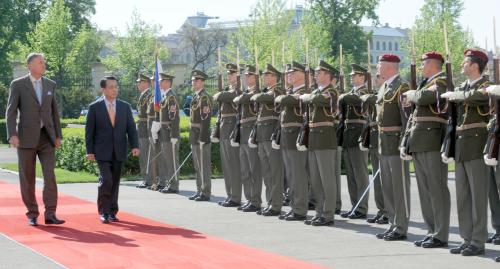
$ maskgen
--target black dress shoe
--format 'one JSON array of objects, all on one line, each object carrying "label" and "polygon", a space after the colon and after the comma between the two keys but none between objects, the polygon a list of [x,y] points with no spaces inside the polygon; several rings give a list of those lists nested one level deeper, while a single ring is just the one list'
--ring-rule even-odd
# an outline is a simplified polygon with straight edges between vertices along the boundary
[{"label": "black dress shoe", "polygon": [[251,206],[246,207],[241,211],[246,212],[256,212],[260,210],[261,210],[261,208],[254,205],[249,205]]},{"label": "black dress shoe", "polygon": [[319,218],[311,223],[312,226],[330,226],[334,225],[334,221],[332,220],[327,220],[323,217]]},{"label": "black dress shoe", "polygon": [[484,248],[480,248],[476,246],[472,245],[470,245],[461,252],[462,256],[474,256],[483,255],[485,251]]},{"label": "black dress shoe", "polygon": [[335,215],[340,215],[341,214],[341,210],[340,209],[336,209],[335,211]]},{"label": "black dress shoe", "polygon": [[308,220],[306,219],[304,222],[304,224],[309,225],[313,224],[311,223],[318,219],[321,217],[316,216]]},{"label": "black dress shoe", "polygon": [[201,195],[201,192],[198,192],[193,195],[187,198],[190,200],[195,200],[197,197]]},{"label": "black dress shoe", "polygon": [[384,236],[384,240],[387,241],[400,241],[408,239],[406,238],[408,237],[404,234],[401,234],[396,232],[392,232]]},{"label": "black dress shoe", "polygon": [[28,225],[33,226],[38,226],[37,218],[29,218],[28,221]]},{"label": "black dress shoe", "polygon": [[221,206],[226,207],[238,207],[242,204],[231,200],[225,203],[221,204]]},{"label": "black dress shoe", "polygon": [[292,214],[286,217],[285,218],[286,221],[302,221],[306,220],[306,216],[305,215],[301,215],[294,213],[292,213]]},{"label": "black dress shoe", "polygon": [[340,216],[343,218],[349,218],[347,217],[351,214],[351,210],[348,211],[340,214]]},{"label": "black dress shoe", "polygon": [[500,256],[496,256],[498,257],[495,257],[495,262],[500,262]]},{"label": "black dress shoe", "polygon": [[151,186],[151,185],[148,184],[144,182],[142,182],[142,183],[136,186],[136,188],[147,188]]},{"label": "black dress shoe", "polygon": [[63,220],[61,220],[56,217],[57,216],[53,216],[47,219],[45,219],[45,224],[58,225],[64,224],[66,222]]},{"label": "black dress shoe", "polygon": [[389,223],[389,219],[385,216],[383,216],[375,222],[378,224],[387,224]]},{"label": "black dress shoe", "polygon": [[380,233],[376,234],[376,238],[380,239],[384,239],[384,237],[390,233],[392,232],[389,230],[387,230],[382,233]]},{"label": "black dress shoe", "polygon": [[172,193],[174,194],[178,194],[179,192],[180,191],[170,188],[163,188],[158,191],[161,193],[168,194]]},{"label": "black dress shoe", "polygon": [[102,214],[100,217],[100,221],[105,224],[106,224],[110,223],[109,216],[108,214]]},{"label": "black dress shoe", "polygon": [[420,245],[424,248],[436,248],[447,247],[448,245],[448,243],[446,242],[444,242],[436,238],[429,238],[431,239],[427,240]]},{"label": "black dress shoe", "polygon": [[366,221],[369,223],[374,223],[382,217],[382,214],[379,212],[378,214],[371,218],[368,218]]},{"label": "black dress shoe", "polygon": [[366,218],[366,214],[364,214],[358,211],[356,211],[352,213],[347,217],[350,219],[364,219]]},{"label": "black dress shoe", "polygon": [[279,219],[282,220],[283,220],[287,217],[293,214],[293,211],[291,210],[287,212],[283,214],[282,215],[280,211]]},{"label": "black dress shoe", "polygon": [[311,202],[309,202],[308,206],[308,210],[315,210],[315,204]]},{"label": "black dress shoe", "polygon": [[201,194],[201,195],[194,199],[194,201],[210,201],[210,196],[205,195]]},{"label": "black dress shoe", "polygon": [[272,205],[267,205],[265,208],[261,209],[256,212],[257,215],[263,215],[261,214],[267,211],[270,210],[271,206]]},{"label": "black dress shoe", "polygon": [[469,246],[470,245],[464,242],[460,246],[450,249],[450,253],[453,254],[459,254]]},{"label": "black dress shoe", "polygon": [[262,216],[279,216],[280,214],[280,212],[272,209],[268,209],[270,210],[267,210],[263,212],[262,211]]},{"label": "black dress shoe", "polygon": [[428,240],[432,239],[432,237],[430,236],[426,236],[421,240],[416,241],[415,240],[414,245],[418,247],[422,246],[422,242],[423,243]]},{"label": "black dress shoe", "polygon": [[223,201],[219,201],[218,204],[219,205],[223,206],[221,205],[228,202],[231,200],[230,197],[228,197]]},{"label": "black dress shoe", "polygon": [[114,222],[119,222],[119,220],[116,216],[115,214],[110,214],[109,217],[109,221]]},{"label": "black dress shoe", "polygon": [[500,237],[498,237],[496,238],[491,242],[495,245],[500,245]]},{"label": "black dress shoe", "polygon": [[157,188],[158,191],[162,190],[166,187],[163,185],[158,185]]},{"label": "black dress shoe", "polygon": [[239,207],[236,209],[240,211],[244,209],[245,207],[250,206],[251,202],[249,201],[247,201],[247,202],[239,206]]}]

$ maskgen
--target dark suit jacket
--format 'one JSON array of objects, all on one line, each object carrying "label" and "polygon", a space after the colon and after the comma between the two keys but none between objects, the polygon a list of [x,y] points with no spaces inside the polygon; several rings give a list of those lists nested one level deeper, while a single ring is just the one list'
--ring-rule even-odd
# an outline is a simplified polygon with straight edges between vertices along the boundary
[{"label": "dark suit jacket", "polygon": [[[48,78],[42,77],[42,105],[39,104],[33,85],[30,79],[29,75],[13,80],[10,86],[10,92],[6,111],[7,129],[7,135],[8,139],[13,136],[18,136],[20,140],[20,148],[34,148],[39,144],[40,130],[40,122],[41,120],[54,146],[56,138],[62,138],[60,119],[55,97],[56,83]],[[18,123],[16,122],[18,114],[20,118]]]},{"label": "dark suit jacket", "polygon": [[139,148],[138,143],[138,136],[130,105],[123,101],[116,99],[116,106],[115,127],[112,126],[108,113],[104,97],[90,104],[87,116],[85,133],[86,145],[86,150],[87,154],[94,154],[96,161],[112,161],[110,160],[124,161],[127,157],[127,138],[131,148]]}]

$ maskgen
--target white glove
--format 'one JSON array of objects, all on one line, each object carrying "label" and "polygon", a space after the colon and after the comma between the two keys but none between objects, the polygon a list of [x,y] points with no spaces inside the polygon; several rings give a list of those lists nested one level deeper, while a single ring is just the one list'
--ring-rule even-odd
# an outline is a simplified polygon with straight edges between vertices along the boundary
[{"label": "white glove", "polygon": [[445,153],[441,154],[441,156],[443,163],[449,164],[454,163],[454,158],[452,157],[449,158],[444,155],[444,154]]},{"label": "white glove", "polygon": [[152,133],[156,133],[157,134],[161,128],[161,126],[160,122],[156,121],[154,121],[152,122],[151,131]]},{"label": "white glove", "polygon": [[275,142],[277,141],[273,140],[272,141],[272,148],[276,150],[279,150],[280,149],[280,145]]},{"label": "white glove", "polygon": [[212,143],[219,143],[219,139],[216,137],[211,136],[210,139]]},{"label": "white glove", "polygon": [[500,91],[500,85],[492,85],[488,87],[487,86],[486,91],[487,93],[492,94],[492,93],[494,94],[496,93],[497,95]]},{"label": "white glove", "polygon": [[234,141],[233,139],[230,139],[230,143],[232,147],[239,147],[239,143]]},{"label": "white glove", "polygon": [[304,152],[302,151],[307,151],[307,147],[302,145],[302,146],[297,143],[296,146],[298,151]]},{"label": "white glove", "polygon": [[442,94],[441,93],[440,97],[443,98],[447,99],[450,98],[453,93],[454,92],[446,92]]},{"label": "white glove", "polygon": [[152,132],[152,137],[155,144],[157,142],[159,137],[158,136],[158,132]]},{"label": "white glove", "polygon": [[248,141],[248,146],[251,148],[257,148],[257,144],[255,144],[253,143],[251,138],[249,138]]},{"label": "white glove", "polygon": [[400,147],[400,158],[405,161],[407,161],[412,160],[412,156],[411,155],[407,155],[405,152],[405,149],[402,147]]},{"label": "white glove", "polygon": [[172,138],[171,137],[170,142],[174,145],[178,142],[178,138]]},{"label": "white glove", "polygon": [[359,146],[360,150],[365,152],[369,150],[369,148],[364,147],[362,142],[359,142]]},{"label": "white glove", "polygon": [[487,157],[487,154],[484,155],[484,160],[486,164],[486,165],[491,166],[496,166],[498,164],[498,160],[494,158],[491,158],[491,159]]}]

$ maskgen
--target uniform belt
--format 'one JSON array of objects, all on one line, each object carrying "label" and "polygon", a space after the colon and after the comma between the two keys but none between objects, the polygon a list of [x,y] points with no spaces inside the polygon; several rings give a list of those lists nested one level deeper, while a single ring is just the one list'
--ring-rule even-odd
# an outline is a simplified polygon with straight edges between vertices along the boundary
[{"label": "uniform belt", "polygon": [[379,124],[375,121],[376,122],[370,122],[369,125],[371,127],[379,126],[377,125]]},{"label": "uniform belt", "polygon": [[172,125],[171,124],[171,122],[161,122],[161,125],[168,126]]},{"label": "uniform belt", "polygon": [[240,120],[240,123],[244,123],[254,121],[258,118],[254,116],[251,117],[245,118]]},{"label": "uniform belt", "polygon": [[138,122],[147,122],[147,118],[140,118],[139,117]]},{"label": "uniform belt", "polygon": [[345,122],[347,124],[366,124],[367,122],[366,120],[358,119],[346,119]]},{"label": "uniform belt", "polygon": [[479,128],[485,128],[487,127],[487,123],[483,122],[477,122],[479,123],[474,123],[462,125],[457,127],[458,132],[459,131],[462,131],[470,129]]},{"label": "uniform belt", "polygon": [[190,128],[196,128],[201,129],[201,124],[197,123],[190,123]]},{"label": "uniform belt", "polygon": [[309,123],[309,127],[311,128],[320,127],[328,126],[329,127],[333,127],[334,125],[334,123],[332,122],[317,122],[315,123]]},{"label": "uniform belt", "polygon": [[423,117],[414,117],[415,122],[435,122],[447,124],[447,120],[442,118],[436,117],[425,116]]},{"label": "uniform belt", "polygon": [[268,120],[279,120],[279,117],[277,116],[270,116],[260,117],[259,115],[258,120],[260,122]]},{"label": "uniform belt", "polygon": [[221,118],[232,117],[234,117],[238,114],[236,113],[227,113],[225,114],[221,114]]},{"label": "uniform belt", "polygon": [[282,128],[295,127],[301,127],[302,125],[302,123],[291,122],[289,123],[282,123],[281,126]]},{"label": "uniform belt", "polygon": [[147,119],[155,119],[157,117],[155,116],[148,116]]},{"label": "uniform belt", "polygon": [[379,126],[379,130],[382,132],[388,132],[397,131],[401,131],[402,127],[403,126],[391,126],[385,127]]}]

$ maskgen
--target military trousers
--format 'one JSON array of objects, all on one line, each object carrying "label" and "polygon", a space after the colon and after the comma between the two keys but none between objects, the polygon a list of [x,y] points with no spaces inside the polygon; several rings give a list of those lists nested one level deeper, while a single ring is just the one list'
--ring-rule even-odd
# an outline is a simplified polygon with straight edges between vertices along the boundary
[{"label": "military trousers", "polygon": [[[148,165],[148,178],[152,184],[157,183],[155,184],[159,185],[160,173],[160,167],[161,167],[160,163],[162,158],[161,153],[161,142],[158,140],[154,143],[149,142],[150,150],[149,148],[149,153],[147,157]],[[149,141],[153,141],[152,137]]]},{"label": "military trousers", "polygon": [[291,192],[291,201],[290,205],[294,213],[300,215],[304,216],[307,214],[308,206],[308,193],[309,175],[307,161],[308,154],[307,151],[300,151],[292,149],[283,149],[282,152],[283,160],[288,179],[290,184]]},{"label": "military trousers", "polygon": [[441,161],[441,155],[439,151],[433,151],[431,152],[417,152],[412,154],[415,168],[418,189],[423,218],[428,230],[428,236],[431,236],[444,242],[448,242],[450,217],[450,206],[451,208],[450,194],[447,183],[448,179],[448,165]]},{"label": "military trousers", "polygon": [[279,211],[281,210],[283,203],[284,174],[283,161],[281,154],[281,150],[273,149],[271,141],[267,141],[263,142],[258,142],[258,156],[260,161],[260,165],[262,178],[264,182],[266,191],[266,199],[267,205],[270,205],[272,210]]},{"label": "military trousers", "polygon": [[324,150],[312,150],[308,152],[308,161],[312,191],[315,198],[315,202],[316,217],[323,217],[328,221],[333,220],[336,207],[337,183],[335,171],[335,165],[332,165],[332,161],[336,164],[337,154],[336,150],[330,149],[326,149]]},{"label": "military trousers", "polygon": [[373,176],[379,171],[374,180],[373,178],[373,186],[375,203],[379,213],[384,215],[388,214],[387,213],[384,208],[384,201],[383,197],[381,177],[380,176],[381,174],[379,170],[380,167],[379,162],[379,156],[378,149],[376,148],[370,148],[369,151],[369,156],[370,162],[372,166],[372,176]]},{"label": "military trousers", "polygon": [[206,196],[210,196],[211,192],[211,175],[212,177],[211,170],[211,143],[207,143],[202,145],[200,144],[193,144],[191,145],[193,160],[194,165],[196,173],[196,178],[197,192],[198,192]]},{"label": "military trousers", "polygon": [[[368,168],[368,152],[359,150],[359,147],[348,147],[344,149],[345,151],[345,161],[347,173],[347,181],[349,193],[351,201],[352,209],[357,204],[361,197],[363,193],[366,189],[369,183]],[[355,210],[363,214],[366,214],[368,210],[368,201],[369,195],[367,193],[359,204],[358,208]]]},{"label": "military trousers", "polygon": [[161,142],[161,160],[159,165],[160,171],[160,180],[159,185],[163,186],[168,187],[174,190],[179,190],[179,175],[178,173],[174,175],[175,171],[179,168],[179,141],[174,146],[169,140]]},{"label": "military trousers", "polygon": [[459,223],[459,229],[460,235],[466,243],[469,243],[479,248],[483,248],[488,235],[487,228],[487,216],[489,180],[487,180],[488,176],[488,168],[482,159],[473,160],[455,163],[455,175],[458,217]]},{"label": "military trousers", "polygon": [[335,160],[331,160],[334,165],[335,169],[336,191],[336,210],[341,210],[342,208],[341,186],[341,172],[342,152],[342,147],[338,146],[336,152],[336,156]]},{"label": "military trousers", "polygon": [[[260,207],[262,203],[262,182],[258,152],[258,148],[251,148],[246,144],[240,144],[239,151],[240,149],[239,156],[241,172],[241,179],[243,187],[246,200],[250,202],[254,206]],[[240,196],[240,200],[232,200],[236,202],[241,202],[241,194]]]},{"label": "military trousers", "polygon": [[147,174],[148,158],[148,153],[150,153],[149,143],[149,139],[146,137],[143,137],[139,138],[139,146],[141,154],[139,156],[140,173],[143,180],[146,184],[150,185],[152,184],[151,179]]},{"label": "military trousers", "polygon": [[229,137],[228,139],[220,139],[220,143],[221,163],[225,186],[227,197],[235,202],[240,202],[241,200],[242,185],[241,180],[241,172],[239,156],[240,155],[240,151],[239,147],[235,147],[231,146]]},{"label": "military trousers", "polygon": [[490,176],[490,180],[489,195],[488,195],[491,214],[491,221],[493,229],[495,234],[500,234],[500,173],[500,169],[499,171],[500,164],[495,167],[489,167]]},{"label": "military trousers", "polygon": [[389,230],[397,233],[406,235],[408,228],[411,207],[410,204],[410,182],[409,165],[407,161],[401,160],[399,155],[380,155],[380,164],[382,184],[382,188],[384,199],[384,206],[386,210],[390,225]]}]

